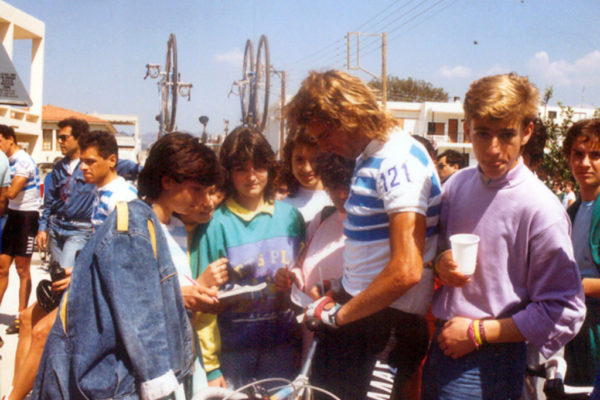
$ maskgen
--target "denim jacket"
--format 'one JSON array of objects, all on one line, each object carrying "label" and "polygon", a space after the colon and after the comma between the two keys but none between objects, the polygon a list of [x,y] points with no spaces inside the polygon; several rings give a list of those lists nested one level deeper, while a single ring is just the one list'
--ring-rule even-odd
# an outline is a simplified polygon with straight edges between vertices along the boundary
[{"label": "denim jacket", "polygon": [[[192,372],[194,355],[192,330],[186,314],[176,272],[160,225],[152,209],[139,199],[128,203],[128,231],[117,231],[117,213],[113,212],[94,234],[78,256],[68,291],[64,294],[56,321],[48,337],[35,383],[32,399],[152,399],[165,397],[176,389],[179,381]],[[152,244],[153,239],[149,227],[149,220],[153,223],[156,241],[156,254]]]}]

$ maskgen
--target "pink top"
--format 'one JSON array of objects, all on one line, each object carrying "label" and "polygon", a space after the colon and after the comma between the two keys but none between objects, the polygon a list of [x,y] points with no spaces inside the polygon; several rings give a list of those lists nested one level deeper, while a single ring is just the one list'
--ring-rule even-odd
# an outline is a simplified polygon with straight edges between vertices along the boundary
[{"label": "pink top", "polygon": [[299,278],[302,284],[301,288],[306,294],[318,283],[320,283],[321,276],[318,269],[321,269],[322,279],[327,280],[341,278],[343,273],[343,251],[345,243],[345,237],[343,231],[343,222],[346,216],[336,211],[321,223],[321,212],[318,213],[308,226],[306,232],[306,238],[307,248],[303,262],[299,258],[297,266],[302,268],[300,272],[296,267],[294,271]]}]

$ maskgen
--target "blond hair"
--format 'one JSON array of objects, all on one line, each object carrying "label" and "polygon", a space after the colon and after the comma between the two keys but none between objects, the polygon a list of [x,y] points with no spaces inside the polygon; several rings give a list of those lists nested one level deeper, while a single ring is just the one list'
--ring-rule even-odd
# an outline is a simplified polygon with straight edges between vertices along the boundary
[{"label": "blond hair", "polygon": [[375,96],[369,87],[356,77],[341,71],[330,70],[322,73],[311,71],[297,93],[286,107],[285,112],[289,125],[298,128],[317,122],[331,127],[340,129],[345,132],[355,134],[372,139],[386,140],[390,130],[398,124],[394,117],[379,107]]},{"label": "blond hair", "polygon": [[466,95],[463,105],[466,121],[470,121],[474,118],[481,119],[520,121],[523,127],[537,118],[540,101],[540,95],[538,89],[524,76],[520,76],[515,73],[511,73],[484,77],[471,83],[470,88]]}]

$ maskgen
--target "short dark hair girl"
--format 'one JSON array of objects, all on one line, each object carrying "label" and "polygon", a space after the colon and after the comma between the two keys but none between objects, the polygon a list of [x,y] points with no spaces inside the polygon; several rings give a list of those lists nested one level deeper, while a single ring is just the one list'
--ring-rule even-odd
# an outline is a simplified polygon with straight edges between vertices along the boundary
[{"label": "short dark hair girl", "polygon": [[219,185],[222,180],[222,171],[215,153],[196,138],[189,134],[174,132],[160,138],[151,148],[143,169],[138,178],[138,193],[142,199],[156,200],[162,192],[162,179],[167,176],[178,183],[190,181],[206,186]]}]

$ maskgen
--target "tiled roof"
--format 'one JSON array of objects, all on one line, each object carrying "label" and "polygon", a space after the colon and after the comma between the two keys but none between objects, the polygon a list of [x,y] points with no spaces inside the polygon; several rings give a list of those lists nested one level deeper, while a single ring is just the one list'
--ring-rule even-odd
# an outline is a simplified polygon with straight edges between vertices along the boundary
[{"label": "tiled roof", "polygon": [[59,107],[52,105],[44,105],[42,108],[42,120],[46,122],[56,121],[60,121],[66,118],[73,117],[85,120],[89,123],[102,123],[110,125],[110,122],[87,114]]}]

